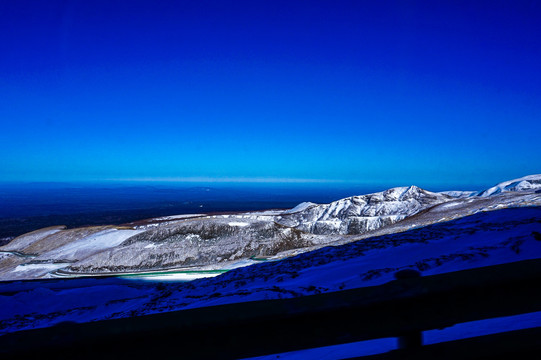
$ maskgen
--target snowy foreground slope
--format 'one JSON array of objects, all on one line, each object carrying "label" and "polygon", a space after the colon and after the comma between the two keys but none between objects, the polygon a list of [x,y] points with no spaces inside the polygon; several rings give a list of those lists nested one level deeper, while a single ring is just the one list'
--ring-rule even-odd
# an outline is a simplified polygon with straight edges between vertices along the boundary
[{"label": "snowy foreground slope", "polygon": [[483,212],[453,220],[412,229],[407,231],[367,238],[337,246],[329,246],[278,261],[270,261],[233,270],[216,277],[184,282],[168,282],[158,277],[153,282],[136,277],[87,278],[5,282],[0,283],[0,334],[33,328],[47,327],[64,321],[85,322],[105,319],[126,317],[237,302],[267,299],[288,298],[381,284],[392,280],[395,272],[402,269],[415,269],[428,275],[541,257],[541,207],[521,207]]},{"label": "snowy foreground slope", "polygon": [[19,236],[0,249],[0,280],[33,279],[72,276],[170,271],[186,277],[202,276],[217,275],[219,270],[223,271],[269,259],[274,260],[284,258],[330,245],[340,245],[381,235],[390,234],[491,210],[529,206],[541,206],[541,175],[531,175],[523,178],[507,181],[478,193],[465,191],[430,192],[414,186],[393,188],[379,193],[349,197],[327,204],[302,203],[293,209],[222,215],[195,214],[157,218],[122,226],[99,226],[70,229],[60,226],[50,227]]}]

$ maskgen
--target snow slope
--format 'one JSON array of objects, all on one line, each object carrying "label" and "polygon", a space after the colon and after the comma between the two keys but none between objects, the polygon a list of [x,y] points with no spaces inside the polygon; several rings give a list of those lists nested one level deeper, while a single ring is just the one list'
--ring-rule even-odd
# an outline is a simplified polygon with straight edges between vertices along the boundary
[{"label": "snow slope", "polygon": [[241,262],[254,258],[266,258],[279,259],[331,245],[339,245],[378,235],[390,234],[491,210],[529,206],[541,206],[541,195],[537,188],[541,175],[532,175],[499,184],[478,194],[460,191],[436,193],[421,189],[415,186],[399,187],[376,193],[350,197],[327,204],[302,203],[290,210],[282,211],[274,210],[236,214],[171,216],[145,220],[121,229],[110,226],[98,226],[65,230],[61,227],[47,228],[20,236],[0,249],[0,280],[44,278],[58,276],[71,276],[149,271],[231,269]]},{"label": "snow slope", "polygon": [[541,174],[534,175],[529,175],[524,177],[503,182],[496,185],[488,189],[479,192],[477,196],[483,196],[481,197],[491,196],[505,192],[515,191],[536,190],[541,189]]},{"label": "snow slope", "polygon": [[281,224],[314,234],[358,234],[377,229],[395,223],[428,207],[451,200],[452,196],[426,191],[415,186],[394,188],[381,192],[342,199],[328,204],[319,205],[310,203],[303,203],[291,210],[282,214],[276,221]]},{"label": "snow slope", "polygon": [[[65,268],[76,262],[80,261],[119,245],[130,237],[142,232],[143,230],[120,229],[107,227],[93,227],[63,230],[57,228],[39,232],[32,232],[30,236],[24,235],[17,238],[11,243],[0,249],[9,252],[10,257],[6,259],[0,259],[0,271],[3,271],[2,280],[10,280],[49,277],[52,272]],[[29,237],[34,241],[28,241]],[[16,250],[5,250],[7,249],[18,249]]]},{"label": "snow slope", "polygon": [[30,246],[35,243],[44,239],[51,235],[57,233],[65,228],[65,226],[54,226],[46,228],[40,229],[17,237],[4,246],[0,247],[1,251],[24,251]]},{"label": "snow slope", "polygon": [[404,269],[415,269],[426,275],[434,274],[541,257],[541,207],[527,207],[483,212],[451,221],[431,225],[398,233],[366,238],[339,246],[330,246],[278,261],[269,261],[233,270],[213,278],[195,280],[188,283],[145,281],[127,278],[85,279],[0,283],[0,334],[37,327],[45,327],[64,321],[84,322],[112,318],[118,318],[221,304],[266,299],[287,298],[381,284],[392,280],[395,272]]}]

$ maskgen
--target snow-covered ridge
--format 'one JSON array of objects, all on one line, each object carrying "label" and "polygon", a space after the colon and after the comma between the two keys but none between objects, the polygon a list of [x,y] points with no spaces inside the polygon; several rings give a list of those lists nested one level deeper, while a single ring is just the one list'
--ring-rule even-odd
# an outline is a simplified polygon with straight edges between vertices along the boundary
[{"label": "snow-covered ridge", "polygon": [[[160,287],[154,282],[140,282],[134,287],[134,281],[117,277],[98,279],[90,278],[73,280],[71,285],[66,282],[22,282],[0,283],[2,294],[0,298],[0,335],[27,329],[49,327],[66,321],[83,322],[143,315],[255,300],[287,298],[338,291],[382,284],[393,280],[395,272],[406,269],[416,269],[425,276],[461,270],[538,258],[541,253],[541,241],[538,222],[541,216],[541,208],[522,208],[488,212],[481,212],[473,216],[433,225],[414,230],[367,238],[340,246],[323,248],[292,258],[277,262],[266,262],[247,268],[242,268],[213,278],[197,280],[193,283],[163,283],[164,276],[159,277]],[[479,198],[482,203],[494,201],[493,199]],[[180,275],[171,273],[165,276]]]},{"label": "snow-covered ridge", "polygon": [[371,194],[350,197],[326,204],[301,203],[293,209],[285,212],[276,221],[283,225],[293,227],[306,232],[317,234],[358,234],[377,229],[384,226],[392,224],[431,206],[451,200],[454,197],[444,194],[436,193],[425,190],[415,186],[392,188],[384,191]]},{"label": "snow-covered ridge", "polygon": [[28,279],[72,275],[133,272],[178,269],[230,269],[254,259],[270,258],[279,259],[330,245],[337,245],[363,240],[380,234],[391,234],[488,211],[514,207],[541,206],[541,175],[532,175],[523,178],[507,181],[481,192],[461,191],[431,192],[415,186],[398,187],[375,193],[348,197],[326,204],[302,203],[290,210],[272,210],[234,214],[199,214],[162,217],[133,223],[133,227],[100,226],[70,229],[60,226],[43,229],[19,236],[0,248],[0,280]]},{"label": "snow-covered ridge", "polygon": [[454,191],[443,191],[438,193],[446,195],[453,197],[454,198],[462,198],[467,197],[478,194],[478,192],[476,191],[458,191],[452,190]]},{"label": "snow-covered ridge", "polygon": [[477,196],[481,196],[483,197],[496,195],[505,192],[515,191],[536,190],[541,189],[541,174],[537,174],[535,175],[529,175],[524,177],[503,182],[496,185],[488,189],[482,191],[477,194]]},{"label": "snow-covered ridge", "polygon": [[294,208],[285,212],[277,219],[278,223],[314,234],[360,234],[375,230],[390,225],[437,205],[458,199],[493,196],[505,192],[520,192],[541,189],[541,175],[530,175],[521,178],[507,181],[480,192],[455,190],[435,193],[414,186],[393,188],[380,192],[341,199],[327,204],[301,203]]},{"label": "snow-covered ridge", "polygon": [[287,214],[288,214],[300,212],[312,207],[318,206],[318,204],[310,202],[304,202],[302,203],[301,203],[295,207],[289,210],[287,210],[282,213]]}]

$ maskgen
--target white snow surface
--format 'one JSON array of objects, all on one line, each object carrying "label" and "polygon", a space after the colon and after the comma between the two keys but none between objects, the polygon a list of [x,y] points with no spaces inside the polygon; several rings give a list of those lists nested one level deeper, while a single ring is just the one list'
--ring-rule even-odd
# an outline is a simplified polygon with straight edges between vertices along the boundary
[{"label": "white snow surface", "polygon": [[[423,227],[403,232],[361,239],[338,246],[330,246],[279,261],[269,261],[236,269],[215,277],[184,283],[157,276],[149,283],[136,282],[137,278],[70,279],[47,282],[43,281],[0,283],[0,334],[32,328],[50,326],[63,321],[83,322],[170,311],[246,301],[295,297],[382,284],[392,280],[398,270],[413,268],[418,270],[424,275],[429,275],[529,259],[541,259],[541,242],[539,238],[541,215],[541,207],[526,207],[479,213],[452,221]],[[162,285],[158,288],[155,281],[160,281]]]},{"label": "white snow surface", "polygon": [[207,214],[183,214],[179,215],[175,215],[160,217],[151,219],[154,220],[161,221],[164,220],[172,220],[185,219],[189,218],[205,216]]},{"label": "white snow surface", "polygon": [[319,205],[311,202],[302,202],[293,208],[289,210],[282,212],[285,214],[289,214],[303,211],[311,207],[313,207]]},{"label": "white snow surface", "polygon": [[[382,284],[392,280],[396,271],[412,268],[429,275],[523,260],[541,258],[541,192],[541,175],[532,175],[504,182],[478,193],[455,191],[433,193],[413,186],[394,188],[383,192],[346,198],[327,204],[302,203],[288,211],[274,210],[231,215],[191,215],[156,218],[169,222],[136,230],[107,228],[82,233],[86,235],[36,255],[17,253],[35,243],[67,231],[59,227],[44,229],[20,236],[2,248],[0,269],[14,278],[39,278],[71,264],[61,261],[77,261],[89,264],[99,260],[105,265],[140,258],[143,263],[149,257],[196,256],[213,247],[233,255],[223,259],[219,252],[208,252],[211,261],[197,270],[234,269],[224,274],[210,271],[175,271],[141,274],[127,277],[63,279],[27,282],[0,282],[0,334],[49,326],[65,321],[84,322],[248,301],[294,297]],[[541,326],[541,315],[534,314],[459,325],[443,330],[426,332],[426,343],[457,339],[463,336],[479,336],[497,328],[508,329]],[[279,358],[339,358],[359,344],[281,354]],[[264,257],[272,261],[256,261],[249,258],[255,246],[276,246],[274,242],[285,239],[288,245],[293,239],[301,244]],[[364,351],[350,356],[387,351],[395,339],[380,339],[360,344]],[[208,238],[216,231],[219,236]]]},{"label": "white snow surface", "polygon": [[392,188],[381,192],[341,199],[327,204],[302,203],[293,209],[285,212],[276,221],[283,225],[293,227],[303,231],[318,234],[359,234],[378,229],[396,222],[413,215],[431,206],[451,200],[453,197],[443,194],[430,192],[414,186]]},{"label": "white snow surface", "polygon": [[85,258],[95,253],[118,246],[130,237],[145,231],[143,229],[131,230],[121,230],[113,228],[104,230],[86,237],[83,237],[75,241],[69,243],[59,248],[52,250],[41,255],[37,258],[43,258],[48,259],[53,258],[57,259],[80,260]]},{"label": "white snow surface", "polygon": [[[382,192],[345,198],[326,204],[302,203],[289,211],[275,210],[209,216],[204,214],[176,215],[145,220],[146,224],[133,229],[118,229],[108,226],[61,230],[63,227],[46,228],[20,236],[0,250],[13,252],[0,258],[0,280],[31,279],[69,274],[73,276],[91,274],[192,269],[228,269],[232,263],[256,257],[278,259],[314,250],[323,246],[343,244],[372,236],[399,232],[438,222],[443,222],[481,212],[506,208],[541,205],[541,194],[532,189],[540,175],[533,175],[499,184],[507,190],[487,196],[478,196],[462,191],[435,193],[414,186],[393,188]],[[51,273],[47,266],[23,268],[34,263],[61,264],[57,270]]]},{"label": "white snow surface", "polygon": [[249,224],[251,223],[243,222],[229,222],[228,225],[231,226],[243,227],[251,225]]},{"label": "white snow surface", "polygon": [[461,198],[468,197],[474,195],[478,193],[477,191],[458,191],[452,190],[454,191],[443,191],[438,193],[446,195],[453,197],[454,198]]},{"label": "white snow surface", "polygon": [[45,263],[38,263],[34,264],[22,264],[17,266],[13,271],[16,272],[24,272],[33,271],[31,272],[38,270],[41,272],[43,270],[50,271],[58,269],[65,266],[65,264]]},{"label": "white snow surface", "polygon": [[541,189],[541,174],[537,174],[535,175],[531,175],[525,176],[521,178],[510,180],[500,183],[490,188],[485,190],[478,193],[478,196],[484,197],[491,196],[504,192],[516,191],[535,190]]},{"label": "white snow surface", "polygon": [[51,235],[59,232],[66,228],[63,226],[54,226],[50,227],[41,229],[19,236],[14,239],[9,243],[1,247],[0,246],[0,250],[7,251],[18,251],[22,250],[30,245]]}]

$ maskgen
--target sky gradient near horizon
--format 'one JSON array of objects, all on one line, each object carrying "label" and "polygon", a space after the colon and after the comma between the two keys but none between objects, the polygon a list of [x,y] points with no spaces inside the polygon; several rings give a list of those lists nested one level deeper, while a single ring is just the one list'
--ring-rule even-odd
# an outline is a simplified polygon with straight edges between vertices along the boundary
[{"label": "sky gradient near horizon", "polygon": [[537,1],[206,1],[14,1],[0,0],[0,143],[0,181],[187,180],[281,182],[339,182],[377,184],[488,184],[541,172],[541,3]]}]

